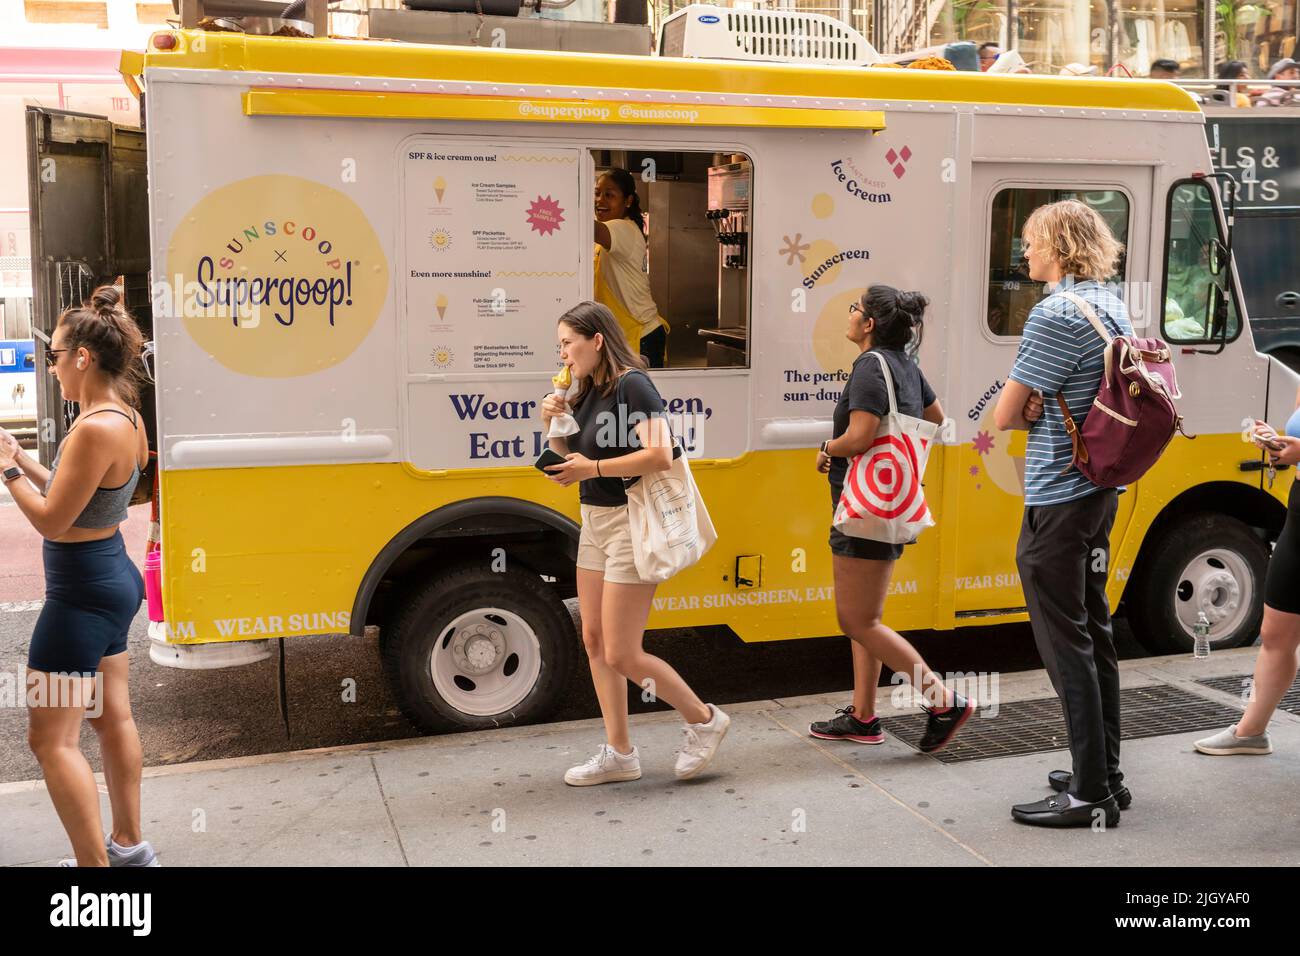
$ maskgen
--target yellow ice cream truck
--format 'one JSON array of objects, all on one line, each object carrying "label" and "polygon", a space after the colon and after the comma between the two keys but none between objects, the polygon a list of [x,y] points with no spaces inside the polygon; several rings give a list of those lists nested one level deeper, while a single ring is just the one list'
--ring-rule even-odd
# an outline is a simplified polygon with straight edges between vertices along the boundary
[{"label": "yellow ice cream truck", "polygon": [[[762,48],[753,38],[771,24],[736,12],[690,6],[657,56],[620,56],[175,30],[154,35],[145,54],[123,56],[123,72],[145,95],[143,143],[115,129],[100,144],[147,178],[148,214],[131,220],[148,252],[127,279],[137,312],[152,322],[165,624],[155,626],[154,660],[177,667],[225,666],[257,658],[272,639],[377,628],[377,646],[404,711],[425,729],[496,726],[546,717],[581,654],[572,609],[579,501],[531,467],[543,446],[538,409],[557,364],[555,318],[593,291],[593,190],[598,171],[619,165],[636,175],[648,221],[647,269],[658,310],[671,323],[667,367],[654,370],[720,537],[701,563],[659,588],[651,627],[727,626],[746,643],[835,634],[827,485],[813,463],[855,351],[843,337],[848,307],[870,282],[920,290],[932,300],[919,360],[955,425],[930,459],[925,492],[937,520],[897,567],[887,614],[897,629],[952,629],[1025,619],[1013,548],[1021,518],[1024,435],[997,432],[991,416],[1029,310],[1044,292],[1021,267],[1020,226],[1035,206],[1071,196],[1097,207],[1127,248],[1115,280],[1138,330],[1174,343],[1186,426],[1155,469],[1120,497],[1108,591],[1153,652],[1190,647],[1194,623],[1205,613],[1217,647],[1250,642],[1258,632],[1264,569],[1292,475],[1267,476],[1260,452],[1241,438],[1244,417],[1284,421],[1294,406],[1298,377],[1256,351],[1226,251],[1230,242],[1196,102],[1169,83],[874,68],[872,51],[853,37]],[[76,120],[39,116],[49,148],[76,136]],[[681,31],[719,30],[712,56],[692,56]],[[47,210],[67,182],[40,184]]]}]

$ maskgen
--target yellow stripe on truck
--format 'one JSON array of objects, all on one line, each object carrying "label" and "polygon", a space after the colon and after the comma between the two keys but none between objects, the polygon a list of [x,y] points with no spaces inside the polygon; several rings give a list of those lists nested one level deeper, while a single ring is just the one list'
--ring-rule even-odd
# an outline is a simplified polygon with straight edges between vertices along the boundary
[{"label": "yellow stripe on truck", "polygon": [[527,98],[354,91],[304,91],[255,88],[243,94],[243,108],[245,115],[501,121],[692,126],[762,127],[884,130],[884,114],[879,111],[812,109],[777,107],[742,107],[676,103]]}]

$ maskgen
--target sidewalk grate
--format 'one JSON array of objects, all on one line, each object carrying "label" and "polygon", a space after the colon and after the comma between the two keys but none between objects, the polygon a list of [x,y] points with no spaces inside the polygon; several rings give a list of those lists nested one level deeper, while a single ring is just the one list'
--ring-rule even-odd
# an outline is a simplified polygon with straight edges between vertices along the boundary
[{"label": "sidewalk grate", "polygon": [[[1197,683],[1210,688],[1238,696],[1242,696],[1252,679],[1252,675],[1243,674],[1198,680]],[[1277,708],[1300,717],[1300,678],[1298,678],[1284,695]]]},{"label": "sidewalk grate", "polygon": [[[1068,748],[1068,740],[1060,700],[1054,697],[1001,704],[995,717],[972,716],[952,743],[934,756],[940,762],[949,763],[1032,754]],[[1240,719],[1241,711],[1169,685],[1152,685],[1121,690],[1121,739],[1133,739],[1223,728]],[[927,715],[921,714],[882,719],[885,730],[913,748],[924,731]]]}]

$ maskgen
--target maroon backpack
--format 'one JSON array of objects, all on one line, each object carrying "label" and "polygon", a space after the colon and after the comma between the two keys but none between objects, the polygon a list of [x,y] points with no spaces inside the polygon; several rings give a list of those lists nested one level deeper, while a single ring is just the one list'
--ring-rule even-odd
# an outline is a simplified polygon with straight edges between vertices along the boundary
[{"label": "maroon backpack", "polygon": [[1056,395],[1073,448],[1071,467],[1076,467],[1093,484],[1111,489],[1136,481],[1153,466],[1182,424],[1173,400],[1181,397],[1168,345],[1160,339],[1109,334],[1088,302],[1072,292],[1062,293],[1077,306],[1105,342],[1104,369],[1099,390],[1081,429],[1077,426],[1061,393]]}]

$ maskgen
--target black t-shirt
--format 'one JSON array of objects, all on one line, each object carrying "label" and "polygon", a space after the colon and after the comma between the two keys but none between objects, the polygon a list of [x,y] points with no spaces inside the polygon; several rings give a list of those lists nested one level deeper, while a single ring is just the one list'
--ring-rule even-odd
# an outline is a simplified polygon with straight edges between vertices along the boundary
[{"label": "black t-shirt", "polygon": [[[851,410],[861,410],[883,417],[889,412],[889,402],[884,378],[879,361],[869,353],[878,351],[887,361],[895,386],[898,412],[917,418],[922,417],[924,410],[936,400],[935,393],[917,365],[901,350],[871,349],[861,354],[854,362],[849,378],[836,406],[833,417],[833,438],[840,438],[848,430]],[[838,501],[847,469],[848,459],[832,457],[828,475],[834,500]]]},{"label": "black t-shirt", "polygon": [[[620,389],[616,387],[608,396],[602,396],[597,389],[591,387],[572,413],[581,430],[568,438],[568,449],[595,461],[619,457],[641,448],[636,432],[637,423],[665,412],[664,403],[651,379],[645,372],[635,369],[625,373]],[[580,503],[598,506],[619,506],[628,503],[621,477],[587,479],[580,482]],[[622,410],[616,408],[620,392],[625,406]]]}]

